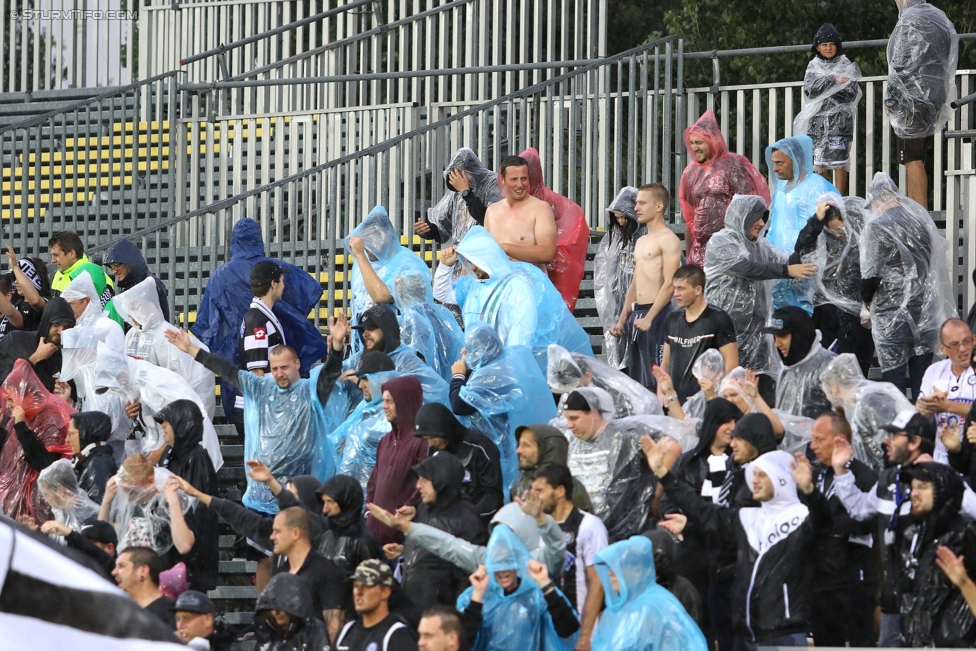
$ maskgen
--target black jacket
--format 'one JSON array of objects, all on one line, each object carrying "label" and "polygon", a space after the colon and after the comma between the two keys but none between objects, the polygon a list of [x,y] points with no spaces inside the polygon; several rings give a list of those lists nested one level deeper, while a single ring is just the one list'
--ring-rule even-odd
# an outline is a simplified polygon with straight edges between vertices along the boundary
[{"label": "black jacket", "polygon": [[[468,502],[462,499],[463,466],[454,455],[441,453],[426,459],[412,468],[418,477],[430,480],[436,493],[436,501],[430,504],[420,503],[414,521],[434,527],[476,545],[487,545],[488,536],[485,525]],[[467,573],[408,539],[405,543],[403,557],[403,587],[417,606],[424,609],[439,603],[453,606],[459,594],[468,586]]]},{"label": "black jacket", "polygon": [[[353,477],[346,475],[335,475],[315,489],[315,498],[318,517],[313,519],[320,523],[322,531],[317,544],[317,551],[326,558],[335,562],[346,575],[351,575],[362,561],[375,558],[381,558],[381,549],[374,535],[365,525],[363,521],[364,498],[361,484]],[[321,498],[325,494],[339,505],[340,513],[332,518],[321,515]]]},{"label": "black jacket", "polygon": [[[129,269],[128,275],[123,279],[117,281],[118,293],[124,292],[152,275],[144,258],[137,246],[131,242],[123,239],[116,242],[110,246],[103,260],[103,264],[107,266],[113,263],[120,263],[126,265]],[[156,285],[159,302],[165,321],[169,321],[170,319],[167,291],[161,280],[153,276]]]},{"label": "black jacket", "polygon": [[[976,485],[976,454],[973,454],[974,446],[964,434],[961,438],[961,449],[957,452],[948,454],[949,464],[962,475],[971,488]],[[968,413],[963,426],[962,433],[965,434],[970,426],[976,421],[976,403],[973,404]],[[976,305],[973,305],[973,312],[976,313]],[[976,280],[976,271],[974,271],[974,280]]]},{"label": "black jacket", "polygon": [[[11,373],[17,359],[29,359],[36,350],[40,340],[48,335],[52,322],[67,322],[72,328],[75,323],[74,315],[69,304],[63,298],[55,298],[48,301],[41,318],[41,322],[37,331],[14,331],[5,336],[0,342],[0,383]],[[62,357],[60,347],[51,357],[32,366],[38,378],[49,391],[54,392],[56,379],[60,376]]]},{"label": "black jacket", "polygon": [[101,503],[107,481],[118,472],[118,468],[112,448],[106,444],[112,433],[111,417],[101,412],[92,411],[73,414],[72,418],[79,433],[80,451],[73,459],[74,468],[80,486],[94,502]]},{"label": "black jacket", "polygon": [[[251,625],[246,628],[238,638],[239,643],[255,642],[255,648],[264,651],[321,651],[330,647],[325,623],[314,614],[312,599],[305,580],[301,577],[284,572],[275,575],[258,597],[255,608],[255,617]],[[267,611],[272,609],[283,611],[292,616],[290,627],[286,633],[282,633],[269,619]]]}]

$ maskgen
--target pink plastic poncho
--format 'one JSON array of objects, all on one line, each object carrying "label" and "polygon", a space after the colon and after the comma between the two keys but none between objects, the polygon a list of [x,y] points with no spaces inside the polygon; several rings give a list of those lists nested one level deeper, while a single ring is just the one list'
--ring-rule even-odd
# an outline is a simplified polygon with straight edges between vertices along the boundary
[{"label": "pink plastic poncho", "polygon": [[[689,152],[689,162],[682,174],[678,193],[681,210],[687,226],[686,243],[687,262],[703,266],[706,246],[711,237],[724,227],[725,214],[732,197],[737,194],[761,196],[769,206],[770,194],[767,182],[746,157],[729,151],[713,111],[706,111],[695,124],[685,129],[684,140]],[[705,162],[699,163],[691,153],[690,138],[695,135],[699,136],[708,144],[709,152]]]},{"label": "pink plastic poncho", "polygon": [[[70,459],[72,455],[70,446],[66,444],[67,431],[71,414],[75,412],[64,400],[47,391],[26,359],[15,361],[14,368],[0,387],[0,403],[4,408],[4,417],[10,416],[6,406],[8,398],[24,409],[27,425],[50,452],[57,452]],[[51,508],[44,502],[37,487],[38,472],[28,466],[14,428],[13,420],[9,419],[7,426],[8,435],[0,455],[0,511],[15,520],[27,515],[40,524],[52,518]]]}]

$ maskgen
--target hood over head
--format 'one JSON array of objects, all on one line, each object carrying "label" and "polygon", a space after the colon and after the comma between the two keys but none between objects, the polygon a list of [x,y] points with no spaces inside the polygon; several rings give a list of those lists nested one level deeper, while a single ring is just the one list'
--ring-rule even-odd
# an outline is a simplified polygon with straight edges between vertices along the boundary
[{"label": "hood over head", "polygon": [[442,511],[461,499],[465,470],[460,460],[452,454],[442,454],[432,455],[412,467],[413,472],[419,477],[429,480],[437,494],[435,504],[429,505],[432,511]]},{"label": "hood over head", "polygon": [[406,270],[397,275],[390,290],[393,296],[395,305],[402,311],[412,305],[422,303],[433,304],[433,293],[430,274],[413,270]]},{"label": "hood over head", "polygon": [[569,351],[557,344],[549,344],[547,351],[547,383],[553,393],[561,394],[568,393],[578,388],[585,372],[579,365]]},{"label": "hood over head", "polygon": [[338,504],[340,509],[340,515],[328,518],[330,529],[345,529],[359,522],[362,517],[364,502],[362,485],[355,478],[348,475],[338,474],[323,482],[316,492],[317,501],[321,512],[321,496],[328,496]]},{"label": "hood over head", "polygon": [[49,300],[42,314],[38,329],[38,334],[43,337],[47,338],[51,324],[60,323],[67,323],[69,327],[74,327],[76,322],[71,307],[64,298],[57,297]]},{"label": "hood over head", "polygon": [[532,580],[528,574],[527,569],[528,562],[531,558],[529,550],[517,534],[507,526],[495,526],[492,530],[487,547],[485,563],[491,583],[495,583],[494,572],[516,570],[520,578],[523,582]]},{"label": "hood over head", "polygon": [[675,564],[677,556],[677,545],[673,536],[670,532],[658,527],[648,530],[641,534],[652,542],[653,548],[654,567],[656,572],[656,582],[663,586],[667,587],[671,585],[677,575]]},{"label": "hood over head", "polygon": [[150,275],[148,266],[139,248],[129,240],[121,239],[111,245],[103,259],[103,265],[123,264],[129,268],[129,273],[125,280],[132,279],[130,286],[143,281]]},{"label": "hood over head", "polygon": [[697,380],[709,379],[717,386],[725,378],[725,362],[721,352],[713,348],[707,350],[695,360],[692,369],[692,374]]},{"label": "hood over head", "polygon": [[360,315],[359,320],[360,325],[353,327],[360,331],[367,328],[379,328],[383,334],[383,350],[373,352],[383,352],[389,354],[397,350],[401,344],[400,326],[393,308],[385,304],[375,304]]},{"label": "hood over head", "polygon": [[[527,550],[535,550],[540,546],[541,538],[535,520],[523,512],[520,505],[514,502],[510,502],[497,511],[491,519],[490,524],[493,536],[496,529],[506,529],[516,537]],[[502,523],[507,527],[498,527]],[[515,568],[497,568],[501,569],[517,569]],[[493,571],[489,568],[489,573]],[[489,540],[489,548],[491,543]]]},{"label": "hood over head", "polygon": [[540,156],[538,150],[533,147],[529,147],[518,155],[528,163],[530,192],[533,196],[538,195],[545,186],[544,181]]},{"label": "hood over head", "polygon": [[105,413],[98,411],[87,411],[73,414],[71,417],[75,425],[79,432],[79,440],[82,451],[89,445],[96,443],[102,443],[108,441],[112,433],[113,428],[111,418]]},{"label": "hood over head", "polygon": [[745,440],[752,444],[757,450],[760,456],[777,449],[777,443],[772,424],[768,417],[761,413],[754,412],[745,415],[739,419],[733,431],[733,437]]},{"label": "hood over head", "polygon": [[69,303],[86,298],[90,301],[78,321],[88,322],[93,319],[97,319],[102,313],[102,305],[99,291],[97,291],[91,275],[87,271],[83,271],[73,278],[62,292],[61,297]]},{"label": "hood over head", "polygon": [[[714,160],[728,153],[728,148],[713,110],[708,110],[692,125],[686,128],[684,135],[685,146],[691,152],[691,136],[698,136],[708,144],[709,152],[705,162],[700,165],[710,166]],[[693,156],[689,155],[689,161],[697,163]]]},{"label": "hood over head", "polygon": [[[473,150],[467,147],[462,147],[456,153],[443,173],[444,181],[452,191],[458,192],[450,183],[449,178],[451,170],[461,170],[467,173],[470,189],[487,204],[497,201],[498,194],[497,175],[487,168]],[[493,197],[493,202],[485,200]]]},{"label": "hood over head", "polygon": [[743,418],[742,412],[731,402],[719,396],[707,402],[699,430],[699,440],[692,456],[698,456],[710,454],[710,448],[715,439],[718,428],[731,420],[738,421]]},{"label": "hood over head", "polygon": [[790,507],[800,504],[796,483],[792,475],[792,470],[795,463],[793,456],[783,450],[774,450],[760,455],[746,467],[746,480],[749,486],[752,486],[755,469],[759,468],[769,476],[772,481],[774,495],[772,499],[761,504],[764,515],[774,516]]},{"label": "hood over head", "polygon": [[112,300],[117,312],[129,325],[145,331],[164,321],[164,316],[159,303],[159,296],[155,279],[148,277],[117,296]]},{"label": "hood over head", "polygon": [[391,259],[398,251],[400,247],[400,238],[389,217],[387,210],[382,206],[375,206],[366,217],[352,232],[344,241],[347,252],[351,252],[348,243],[350,237],[358,237],[363,239],[366,250],[374,256],[379,263],[384,263]]},{"label": "hood over head", "polygon": [[457,246],[457,253],[470,274],[474,277],[471,266],[475,266],[488,274],[490,280],[495,281],[513,273],[515,269],[502,248],[483,226],[473,226]]},{"label": "hood over head", "polygon": [[838,355],[828,363],[821,374],[821,386],[826,396],[834,407],[844,407],[846,402],[852,399],[854,391],[866,380],[862,373],[859,363],[855,355],[851,353],[844,353]]},{"label": "hood over head", "polygon": [[754,241],[748,236],[749,231],[759,218],[763,218],[766,224],[759,234],[759,238],[763,237],[768,227],[768,218],[769,210],[764,199],[757,195],[734,195],[726,211],[724,224],[725,228],[744,239]]},{"label": "hood over head", "polygon": [[181,399],[172,402],[155,414],[154,418],[158,423],[169,422],[174,431],[173,455],[178,458],[184,458],[197,446],[202,442],[204,431],[204,417],[199,407],[193,400]]},{"label": "hood over head", "polygon": [[805,310],[796,306],[786,306],[776,310],[772,315],[764,332],[791,334],[791,341],[789,351],[783,361],[786,366],[792,366],[806,358],[817,339],[818,334],[812,318]]},{"label": "hood over head", "polygon": [[808,135],[799,135],[781,139],[767,148],[765,153],[768,169],[772,172],[773,168],[772,153],[777,150],[781,151],[790,157],[793,163],[793,180],[785,182],[784,191],[791,192],[797,185],[805,180],[814,173],[813,156],[813,141]]},{"label": "hood over head", "polygon": [[878,172],[873,178],[867,190],[865,197],[868,201],[877,202],[882,204],[901,200],[902,196],[899,191],[898,187],[890,176],[882,172]]},{"label": "hood over head", "polygon": [[258,597],[255,607],[256,613],[273,609],[286,612],[294,617],[302,619],[310,619],[317,616],[314,612],[313,601],[306,580],[299,576],[284,571],[273,576],[265,588]]},{"label": "hood over head", "polygon": [[[606,209],[606,216],[608,237],[612,238],[615,232],[623,230],[626,236],[633,234],[639,226],[638,220],[635,208],[638,189],[632,186],[625,186],[618,193],[614,199]],[[619,212],[627,218],[627,226],[622,228],[617,222],[613,212]]]},{"label": "hood over head", "polygon": [[566,465],[568,457],[568,441],[564,433],[558,429],[546,424],[532,424],[518,427],[515,433],[517,442],[525,430],[531,430],[539,450],[539,463],[533,470],[544,465],[553,464]]},{"label": "hood over head", "polygon": [[249,259],[265,256],[264,244],[260,226],[255,220],[248,218],[243,218],[236,223],[232,230],[230,245],[231,259]]},{"label": "hood over head", "polygon": [[415,424],[415,436],[436,436],[446,439],[449,443],[448,449],[456,448],[457,444],[464,440],[466,429],[460,422],[454,414],[446,405],[439,403],[429,403],[420,407],[417,413]]},{"label": "hood over head", "polygon": [[901,481],[910,485],[911,479],[934,483],[933,510],[923,518],[927,526],[926,538],[938,536],[945,532],[958,517],[961,512],[965,486],[958,472],[948,465],[935,462],[922,462],[903,467],[901,471]]},{"label": "hood over head", "polygon": [[504,353],[504,345],[494,329],[489,325],[482,323],[476,323],[468,326],[465,338],[466,358],[466,364],[473,370],[478,370],[498,360]]},{"label": "hood over head", "polygon": [[99,298],[99,304],[102,308],[113,298],[113,290],[109,288],[109,279],[104,270],[101,266],[89,262],[78,267],[68,276],[73,280],[83,273],[87,273],[90,277],[93,283],[96,293]]},{"label": "hood over head", "polygon": [[829,60],[819,54],[817,48],[820,44],[832,42],[837,46],[836,55],[832,58],[836,58],[844,53],[842,39],[840,34],[834,26],[830,23],[824,23],[816,33],[811,49],[820,58],[824,60]]},{"label": "hood over head", "polygon": [[308,475],[299,475],[290,477],[288,481],[294,484],[297,494],[298,499],[305,508],[312,513],[321,513],[321,503],[317,495],[319,489],[322,484],[314,476]]},{"label": "hood over head", "polygon": [[[596,553],[594,565],[604,587],[607,610],[617,611],[636,599],[657,582],[652,541],[646,537],[637,535],[615,543]],[[609,576],[609,571],[613,571],[617,578],[620,588],[619,592],[613,590],[612,583]]]},{"label": "hood over head", "polygon": [[421,383],[416,377],[407,375],[389,380],[382,385],[382,390],[390,393],[396,406],[396,422],[394,428],[402,433],[408,433],[412,435],[415,429],[416,414],[423,402],[423,391]]}]

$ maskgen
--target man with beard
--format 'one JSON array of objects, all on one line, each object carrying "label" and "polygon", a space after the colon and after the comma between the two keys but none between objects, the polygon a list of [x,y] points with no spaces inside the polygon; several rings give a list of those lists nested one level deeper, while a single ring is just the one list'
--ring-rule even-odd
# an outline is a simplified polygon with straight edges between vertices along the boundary
[{"label": "man with beard", "polygon": [[70,305],[63,299],[57,298],[50,300],[45,308],[37,331],[17,331],[10,333],[0,341],[0,381],[10,373],[16,360],[27,359],[45,388],[53,392],[61,370],[61,332],[75,326],[75,317]]}]

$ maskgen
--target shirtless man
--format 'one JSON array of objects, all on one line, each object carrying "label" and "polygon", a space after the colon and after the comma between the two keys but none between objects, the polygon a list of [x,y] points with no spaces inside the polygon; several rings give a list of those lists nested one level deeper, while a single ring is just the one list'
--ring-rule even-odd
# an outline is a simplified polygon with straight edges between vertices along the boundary
[{"label": "shirtless man", "polygon": [[503,159],[500,170],[503,199],[489,206],[484,219],[484,226],[511,259],[535,264],[544,270],[553,259],[556,251],[556,228],[554,216],[550,205],[530,195],[528,162],[517,156],[511,156]]},{"label": "shirtless man", "polygon": [[631,321],[633,341],[630,350],[628,369],[631,377],[653,391],[656,387],[656,381],[652,372],[653,365],[661,365],[668,317],[672,310],[671,303],[673,293],[672,276],[681,263],[681,242],[665,222],[664,217],[670,202],[670,195],[661,183],[640,186],[637,196],[635,210],[639,223],[647,225],[647,233],[636,241],[634,252],[634,275],[617,322],[610,330],[610,334],[619,337],[624,334],[626,324]]}]

